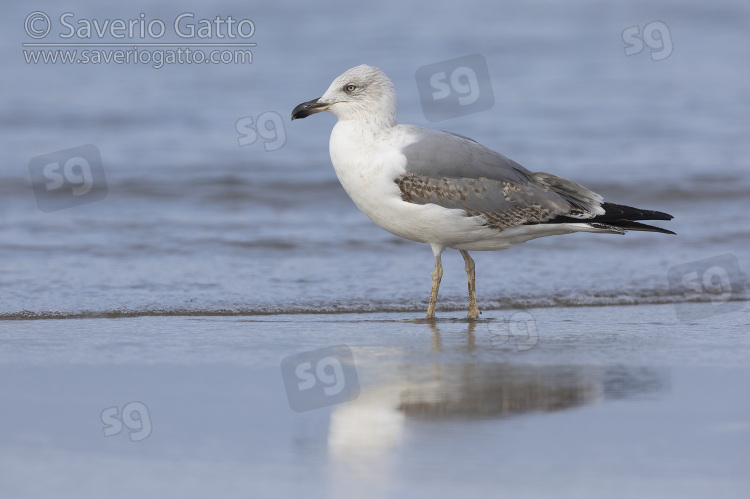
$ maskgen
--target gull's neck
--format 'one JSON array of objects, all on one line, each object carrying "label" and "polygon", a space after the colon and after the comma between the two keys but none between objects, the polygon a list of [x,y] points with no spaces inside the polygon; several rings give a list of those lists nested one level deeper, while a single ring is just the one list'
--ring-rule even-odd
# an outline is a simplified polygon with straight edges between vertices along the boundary
[{"label": "gull's neck", "polygon": [[395,99],[395,95],[387,94],[378,99],[363,103],[356,104],[352,103],[345,106],[334,106],[329,110],[337,117],[339,122],[348,127],[365,131],[371,131],[376,133],[394,127],[397,123],[397,111],[398,107]]},{"label": "gull's neck", "polygon": [[366,132],[378,133],[391,128],[397,124],[395,112],[391,113],[383,112],[385,113],[371,114],[358,113],[348,116],[339,116],[337,121],[345,127]]}]

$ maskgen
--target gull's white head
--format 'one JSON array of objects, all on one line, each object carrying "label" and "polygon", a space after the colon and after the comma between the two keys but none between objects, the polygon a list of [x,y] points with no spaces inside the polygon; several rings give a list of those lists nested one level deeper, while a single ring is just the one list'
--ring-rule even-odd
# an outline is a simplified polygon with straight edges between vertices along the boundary
[{"label": "gull's white head", "polygon": [[348,70],[336,78],[322,97],[298,105],[292,112],[292,120],[305,117],[323,111],[328,111],[332,113],[340,120],[355,120],[372,123],[381,126],[392,126],[396,124],[397,103],[395,90],[391,81],[384,72],[374,66],[360,65]]}]

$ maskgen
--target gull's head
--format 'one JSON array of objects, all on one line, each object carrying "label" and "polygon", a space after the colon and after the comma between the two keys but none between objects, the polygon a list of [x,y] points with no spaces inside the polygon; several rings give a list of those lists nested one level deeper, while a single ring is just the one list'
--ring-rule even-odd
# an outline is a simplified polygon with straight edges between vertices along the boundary
[{"label": "gull's head", "polygon": [[340,120],[356,120],[375,123],[385,126],[392,126],[396,124],[396,117],[397,107],[395,90],[391,81],[384,72],[373,66],[361,65],[348,70],[334,80],[322,97],[298,105],[292,112],[292,120],[305,117],[323,111],[331,112]]}]

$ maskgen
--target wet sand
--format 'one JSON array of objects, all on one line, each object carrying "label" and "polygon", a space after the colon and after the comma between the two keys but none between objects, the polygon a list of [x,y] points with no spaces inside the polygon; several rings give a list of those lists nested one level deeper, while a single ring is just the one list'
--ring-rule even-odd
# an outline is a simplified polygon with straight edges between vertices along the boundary
[{"label": "wet sand", "polygon": [[[182,497],[291,497],[350,497],[353,489],[359,497],[461,497],[485,495],[523,497],[743,497],[750,486],[750,430],[748,310],[688,323],[677,321],[673,305],[635,306],[485,311],[482,320],[472,323],[449,311],[433,324],[406,314],[349,314],[248,317],[158,317],[16,321],[2,321],[0,328],[7,341],[0,352],[0,442],[0,488],[10,497],[54,496],[111,497],[166,493]],[[305,399],[297,388],[308,372],[318,384]],[[308,360],[310,370],[284,371],[282,361],[287,358],[299,365]],[[340,390],[314,393],[320,387]],[[351,351],[351,364],[341,354]]]}]

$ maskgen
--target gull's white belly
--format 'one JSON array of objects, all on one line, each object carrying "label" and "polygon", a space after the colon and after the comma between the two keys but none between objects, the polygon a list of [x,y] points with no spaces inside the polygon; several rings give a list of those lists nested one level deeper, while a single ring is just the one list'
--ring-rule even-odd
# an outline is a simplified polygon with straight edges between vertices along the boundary
[{"label": "gull's white belly", "polygon": [[500,250],[539,237],[564,234],[580,231],[596,231],[586,224],[527,225],[508,228],[502,232],[484,226],[478,218],[467,216],[462,209],[449,209],[433,204],[420,205],[406,202],[401,199],[400,191],[394,181],[386,178],[368,179],[358,175],[352,175],[350,170],[335,169],[341,184],[359,209],[379,226],[393,234],[410,240],[463,250],[485,251],[490,250]]}]

